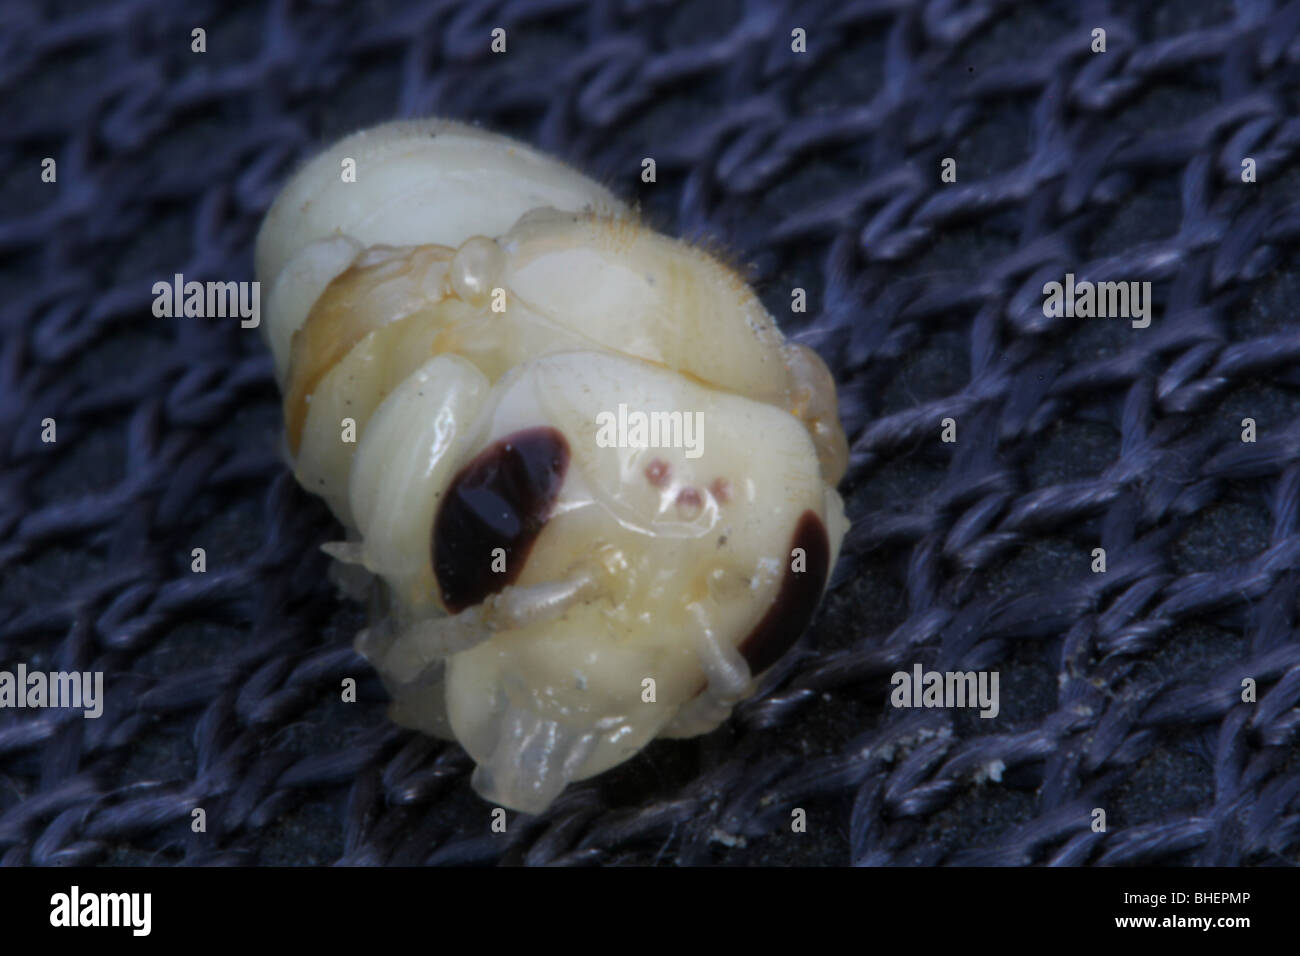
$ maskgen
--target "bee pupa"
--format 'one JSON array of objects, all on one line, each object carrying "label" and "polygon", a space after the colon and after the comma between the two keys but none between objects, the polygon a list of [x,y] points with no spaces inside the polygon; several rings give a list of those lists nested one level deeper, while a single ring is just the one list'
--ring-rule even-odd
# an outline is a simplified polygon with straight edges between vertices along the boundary
[{"label": "bee pupa", "polygon": [[[814,614],[847,527],[836,485],[848,462],[832,376],[813,351],[789,344],[741,278],[696,248],[645,229],[606,189],[519,143],[455,124],[427,121],[386,125],[345,139],[293,176],[268,214],[257,243],[258,277],[273,284],[264,328],[285,397],[286,437],[298,481],[325,499],[348,533],[330,553],[372,575],[372,621],[356,645],[386,681],[399,723],[459,741],[475,760],[474,788],[491,802],[539,813],[568,785],[619,764],[657,736],[692,736],[714,729],[797,639]],[[337,169],[344,155],[356,160],[356,182],[342,182]],[[356,442],[343,441],[340,421],[354,423]]]}]

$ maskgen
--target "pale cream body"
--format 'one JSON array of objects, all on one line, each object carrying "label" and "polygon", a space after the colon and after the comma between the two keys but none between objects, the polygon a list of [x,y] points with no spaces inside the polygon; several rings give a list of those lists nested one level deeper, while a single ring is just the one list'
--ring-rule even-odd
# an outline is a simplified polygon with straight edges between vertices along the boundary
[{"label": "pale cream body", "polygon": [[[737,648],[771,606],[787,570],[798,566],[790,541],[798,517],[812,511],[826,528],[832,566],[847,524],[835,488],[847,457],[829,374],[811,351],[787,345],[760,303],[734,274],[698,250],[642,228],[601,187],[507,139],[437,123],[383,127],[341,142],[294,177],[269,214],[258,243],[259,276],[273,284],[265,330],[284,387],[298,479],[326,500],[350,533],[331,553],[378,576],[383,614],[357,644],[385,678],[400,722],[459,740],[479,764],[474,786],[491,800],[533,813],[545,808],[566,785],[620,763],[657,735],[685,736],[710,730],[753,688],[754,676]],[[515,581],[478,605],[449,616],[440,594],[429,546],[442,495],[458,471],[482,449],[520,430],[552,427],[566,438],[572,458],[553,510]],[[703,414],[699,458],[680,448],[600,447],[597,420],[622,404],[637,410]],[[357,183],[341,183],[337,169],[344,154],[357,160]],[[342,441],[344,418],[354,421],[357,443]],[[668,476],[655,483],[647,477],[651,464]],[[338,356],[323,351],[342,335]]]}]

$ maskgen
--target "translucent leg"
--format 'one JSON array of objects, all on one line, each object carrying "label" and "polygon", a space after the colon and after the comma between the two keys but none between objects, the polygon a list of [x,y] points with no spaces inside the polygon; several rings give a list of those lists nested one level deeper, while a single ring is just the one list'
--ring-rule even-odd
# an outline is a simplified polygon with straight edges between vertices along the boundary
[{"label": "translucent leg", "polygon": [[720,699],[738,698],[744,694],[752,677],[748,663],[735,647],[720,638],[712,625],[712,621],[705,608],[697,602],[691,604],[688,609],[697,622],[697,628],[694,634],[697,657],[705,672],[708,682],[706,692]]},{"label": "translucent leg", "polygon": [[594,596],[599,589],[597,579],[592,573],[582,571],[567,579],[524,587],[509,586],[484,601],[484,621],[491,630],[511,629],[544,623],[560,617],[571,607]]},{"label": "translucent leg", "polygon": [[[444,658],[473,646],[489,638],[492,632],[482,620],[482,607],[475,606],[453,616],[415,619],[404,624],[398,624],[389,619],[366,630],[364,640],[359,637],[358,650],[369,658],[384,676],[400,685],[418,683],[428,668],[441,665]],[[371,648],[378,652],[372,657]]]},{"label": "translucent leg", "polygon": [[711,732],[723,723],[731,714],[734,704],[721,701],[706,691],[682,706],[674,717],[660,732],[661,736],[672,738],[690,738]]},{"label": "translucent leg", "polygon": [[589,573],[579,573],[572,578],[525,587],[508,586],[482,603],[451,616],[420,618],[397,624],[390,619],[372,627],[358,639],[357,650],[369,658],[384,675],[399,684],[408,684],[419,680],[426,669],[445,658],[489,639],[494,632],[524,627],[556,619],[572,606],[594,595],[598,589],[597,579]]},{"label": "translucent leg", "polygon": [[683,706],[661,732],[664,737],[690,737],[709,732],[726,720],[735,704],[747,695],[752,685],[752,676],[748,664],[735,647],[719,639],[706,609],[697,602],[688,607],[698,626],[694,633],[697,658],[706,675],[707,685],[696,697]]}]

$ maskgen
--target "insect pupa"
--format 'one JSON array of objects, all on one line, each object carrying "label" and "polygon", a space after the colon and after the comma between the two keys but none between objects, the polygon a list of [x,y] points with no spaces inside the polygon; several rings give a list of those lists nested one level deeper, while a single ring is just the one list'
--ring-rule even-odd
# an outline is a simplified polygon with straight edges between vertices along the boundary
[{"label": "insect pupa", "polygon": [[[345,529],[346,539],[326,546],[355,595],[369,599],[373,619],[356,644],[384,679],[398,723],[460,742],[476,762],[472,786],[489,801],[534,814],[545,809],[569,782],[589,778],[627,759],[657,736],[688,737],[716,728],[802,633],[816,609],[848,526],[837,490],[849,458],[831,374],[813,350],[788,343],[743,279],[701,250],[648,229],[606,188],[522,144],[455,123],[432,120],[386,124],[344,139],[293,175],[268,213],[256,245],[257,273],[271,289],[263,328],[283,394],[287,445],[299,483],[324,499]],[[356,182],[338,176],[344,157],[355,161]],[[356,441],[342,440],[343,420],[354,424]]]}]

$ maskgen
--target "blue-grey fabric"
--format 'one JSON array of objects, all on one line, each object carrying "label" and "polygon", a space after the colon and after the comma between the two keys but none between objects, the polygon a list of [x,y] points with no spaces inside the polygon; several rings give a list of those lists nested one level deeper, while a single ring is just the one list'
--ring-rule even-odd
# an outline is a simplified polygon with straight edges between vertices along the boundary
[{"label": "blue-grey fabric", "polygon": [[[318,3],[6,2],[0,21],[0,668],[103,670],[107,702],[97,721],[64,711],[0,710],[0,858],[4,863],[1271,864],[1300,862],[1300,644],[1295,627],[1300,487],[1300,3],[1290,0],[1124,2],[621,0]],[[281,414],[270,361],[256,333],[231,320],[154,317],[155,281],[252,279],[252,238],[276,191],[301,160],[340,135],[386,119],[430,115],[463,118],[525,139],[599,177],[663,231],[691,238],[743,268],[786,332],[822,353],[838,379],[853,463],[842,487],[854,525],[820,613],[799,645],[715,734],[655,743],[626,765],[570,789],[549,811],[494,834],[462,749],[391,725],[381,685],[350,644],[366,613],[331,587],[319,545],[340,533],[322,504],[296,486],[280,454]],[[1066,276],[1153,283],[1152,322],[1044,316],[1043,284]],[[999,672],[1000,713],[891,707],[892,673],[924,669]],[[344,678],[360,680],[360,701],[341,701]],[[640,181],[642,158],[656,158],[657,182]],[[808,312],[792,313],[792,289],[807,290]],[[507,52],[490,52],[493,28],[506,29]],[[194,547],[206,549],[207,572],[190,571]],[[41,182],[43,158],[57,161],[57,182]],[[206,30],[206,53],[191,52],[193,28]],[[940,180],[943,159],[956,159],[956,182]]]}]

